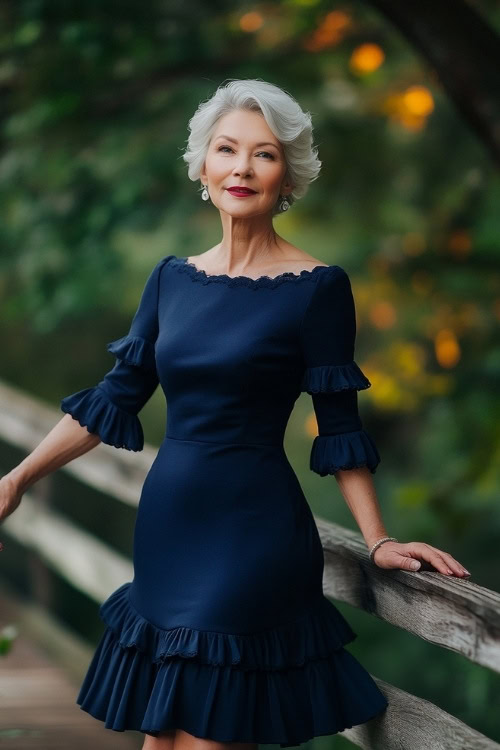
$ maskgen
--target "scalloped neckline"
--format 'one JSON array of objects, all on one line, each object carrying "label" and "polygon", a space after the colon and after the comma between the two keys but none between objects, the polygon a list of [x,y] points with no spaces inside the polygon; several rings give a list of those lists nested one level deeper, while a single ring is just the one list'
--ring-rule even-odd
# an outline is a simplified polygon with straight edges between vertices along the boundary
[{"label": "scalloped neckline", "polygon": [[202,269],[200,269],[186,257],[178,257],[174,255],[173,260],[178,263],[177,270],[187,272],[192,279],[207,284],[211,282],[225,283],[231,286],[244,286],[256,288],[263,287],[273,287],[287,281],[300,281],[314,278],[320,269],[331,269],[337,267],[330,265],[319,265],[314,267],[310,270],[304,269],[298,273],[288,272],[284,272],[273,277],[266,275],[262,275],[255,278],[243,275],[231,276],[227,274],[209,274]]}]

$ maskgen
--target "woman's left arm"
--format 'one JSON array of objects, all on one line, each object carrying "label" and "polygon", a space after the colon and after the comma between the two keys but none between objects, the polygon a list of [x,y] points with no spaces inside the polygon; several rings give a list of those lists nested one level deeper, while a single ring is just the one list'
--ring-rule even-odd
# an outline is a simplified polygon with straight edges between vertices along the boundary
[{"label": "woman's left arm", "polygon": [[[322,476],[334,475],[369,549],[378,541],[389,535],[384,525],[372,477],[381,461],[374,438],[364,429],[358,410],[358,392],[372,385],[354,360],[356,331],[356,317],[355,304],[349,277],[342,267],[333,266],[320,277],[304,314],[301,325],[301,339],[305,364],[302,390],[311,394],[319,431],[311,448],[310,469]],[[386,541],[375,549],[372,559],[378,567],[417,570],[423,560],[445,575],[467,576],[471,574],[449,554],[423,542],[404,543]],[[417,569],[411,566],[417,560]]]},{"label": "woman's left arm", "polygon": [[[356,469],[340,470],[334,474],[342,494],[359,527],[369,549],[380,539],[389,535],[384,525],[371,473],[366,467]],[[432,565],[437,571],[447,575],[466,577],[471,574],[449,554],[428,544],[421,542],[400,543],[387,540],[374,551],[373,560],[378,567],[389,569],[396,568],[407,570],[418,570],[421,564],[414,565],[414,561],[424,561]]]}]

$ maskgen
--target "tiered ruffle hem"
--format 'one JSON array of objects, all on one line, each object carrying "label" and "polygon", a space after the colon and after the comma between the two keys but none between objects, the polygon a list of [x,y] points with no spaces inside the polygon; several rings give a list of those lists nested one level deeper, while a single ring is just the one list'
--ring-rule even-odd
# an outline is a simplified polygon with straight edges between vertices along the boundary
[{"label": "tiered ruffle hem", "polygon": [[340,612],[326,597],[322,597],[299,619],[276,628],[248,634],[209,632],[186,627],[163,629],[144,619],[128,599],[131,584],[127,582],[117,589],[100,607],[100,615],[106,625],[76,700],[82,709],[104,722],[106,727],[117,731],[136,730],[155,735],[169,729],[180,728],[195,736],[220,741],[255,742],[287,747],[300,744],[320,735],[332,734],[370,719],[386,708],[387,701],[369,674],[344,646],[357,636]]}]

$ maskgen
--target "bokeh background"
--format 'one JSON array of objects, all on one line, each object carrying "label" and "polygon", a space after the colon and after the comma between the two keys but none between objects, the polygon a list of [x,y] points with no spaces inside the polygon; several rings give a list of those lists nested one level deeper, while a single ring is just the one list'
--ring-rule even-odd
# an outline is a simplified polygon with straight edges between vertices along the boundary
[{"label": "bokeh background", "polygon": [[[188,136],[187,125],[198,104],[229,78],[261,78],[285,88],[311,115],[323,170],[304,198],[275,220],[276,232],[324,262],[344,266],[351,278],[357,307],[357,361],[373,385],[359,399],[364,426],[376,440],[382,459],[374,480],[388,531],[402,541],[425,541],[452,554],[471,571],[473,582],[500,592],[498,563],[500,458],[500,132],[499,59],[500,3],[490,0],[443,2],[326,2],[322,0],[179,2],[58,2],[21,0],[0,3],[0,205],[1,379],[57,408],[61,397],[98,382],[114,362],[105,345],[126,333],[150,269],[164,255],[193,256],[221,240],[218,209],[202,201],[181,157]],[[497,716],[500,676],[351,607],[338,605],[360,636],[350,649],[374,675],[435,703],[493,739],[500,740]],[[288,425],[285,447],[315,514],[357,530],[333,477],[321,478],[309,471],[309,454],[316,427],[310,396],[301,394]],[[74,632],[94,644],[102,629],[94,603],[48,567],[54,592],[53,611]],[[55,507],[97,534],[102,531],[102,502],[59,472]],[[25,551],[5,535],[0,577],[29,598]],[[159,446],[165,430],[164,396],[159,389],[141,413],[147,443]],[[107,512],[108,540],[130,555],[134,512],[121,508],[119,523]],[[5,474],[24,455],[2,442],[1,469]],[[346,739],[329,737],[311,741],[315,748],[353,747]]]}]

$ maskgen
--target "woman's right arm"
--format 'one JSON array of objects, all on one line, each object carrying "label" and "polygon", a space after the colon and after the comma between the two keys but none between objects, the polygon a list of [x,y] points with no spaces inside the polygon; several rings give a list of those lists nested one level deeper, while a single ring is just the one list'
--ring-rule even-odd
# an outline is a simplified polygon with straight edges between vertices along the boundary
[{"label": "woman's right arm", "polygon": [[120,448],[136,451],[143,450],[144,437],[141,423],[137,415],[153,394],[159,383],[155,353],[155,344],[159,329],[158,316],[158,305],[161,269],[173,255],[169,255],[160,260],[152,270],[145,284],[139,305],[133,318],[128,334],[107,344],[108,351],[115,355],[116,361],[113,367],[97,385],[82,389],[63,398],[60,405],[65,414],[62,418],[31,453],[17,466],[0,479],[0,522],[17,508],[25,491],[39,479],[92,449],[101,442]]},{"label": "woman's right arm", "polygon": [[66,464],[75,458],[89,451],[101,442],[99,435],[90,432],[69,414],[65,414],[62,418],[43,439],[30,454],[8,473],[0,478],[0,522],[17,508],[25,491],[38,480]]},{"label": "woman's right arm", "polygon": [[29,455],[17,466],[8,473],[23,493],[32,485],[41,478],[61,467],[81,455],[85,454],[101,442],[100,435],[90,432],[69,414],[65,414],[60,420]]}]

